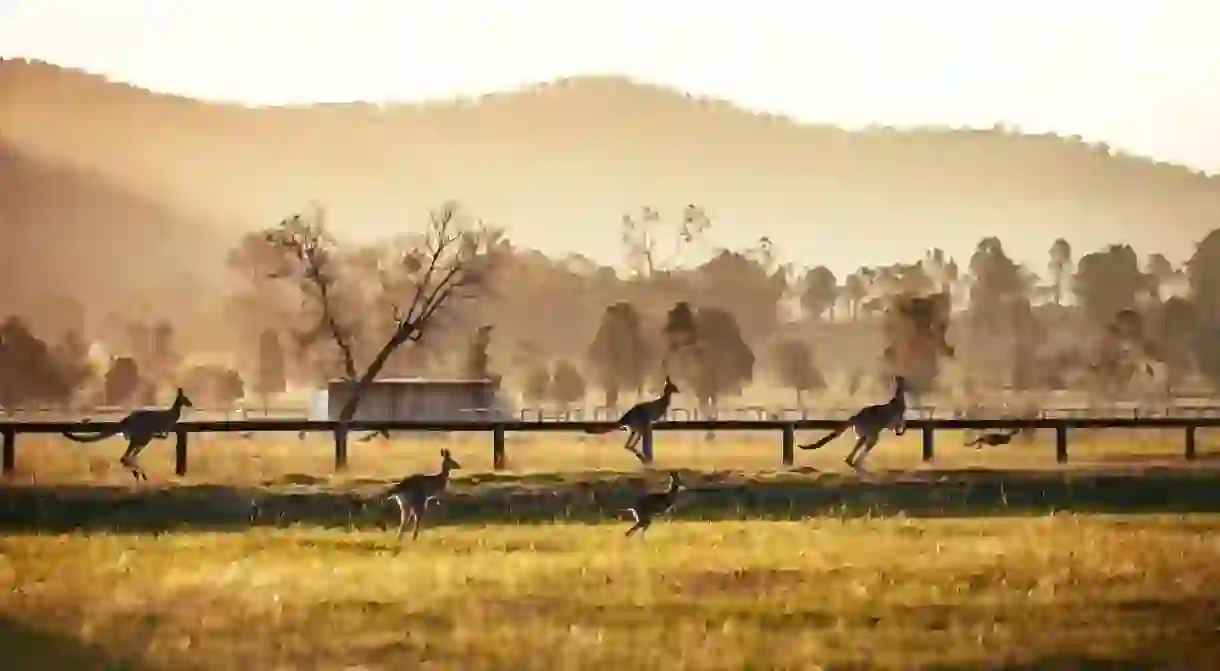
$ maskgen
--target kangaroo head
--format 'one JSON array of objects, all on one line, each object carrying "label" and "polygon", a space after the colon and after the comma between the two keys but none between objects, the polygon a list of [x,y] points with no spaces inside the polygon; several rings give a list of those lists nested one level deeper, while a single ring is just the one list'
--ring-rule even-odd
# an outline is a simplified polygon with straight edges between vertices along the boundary
[{"label": "kangaroo head", "polygon": [[442,470],[447,471],[460,469],[461,465],[457,461],[453,459],[449,450],[447,449],[441,449],[440,453],[442,458]]},{"label": "kangaroo head", "polygon": [[680,392],[680,390],[672,381],[668,375],[665,378],[664,383],[663,394],[667,395]]},{"label": "kangaroo head", "polygon": [[904,377],[899,375],[900,376],[895,376],[895,395],[899,394],[904,393],[906,386],[906,382]]},{"label": "kangaroo head", "polygon": [[193,407],[193,404],[180,386],[177,390],[175,402],[182,407]]}]

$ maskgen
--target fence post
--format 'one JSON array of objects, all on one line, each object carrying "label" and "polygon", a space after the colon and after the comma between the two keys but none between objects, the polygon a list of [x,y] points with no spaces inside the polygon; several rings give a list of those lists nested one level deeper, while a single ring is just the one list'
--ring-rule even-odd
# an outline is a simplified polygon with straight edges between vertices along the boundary
[{"label": "fence post", "polygon": [[2,457],[3,465],[3,473],[6,475],[12,474],[15,470],[15,453],[16,431],[14,427],[7,426],[2,429],[3,435],[3,453]]},{"label": "fence post", "polygon": [[653,432],[651,426],[647,426],[642,433],[641,442],[641,453],[644,464],[651,464],[653,460]]},{"label": "fence post", "polygon": [[783,425],[782,430],[782,462],[784,466],[792,466],[794,462],[795,428],[793,424],[789,423]]},{"label": "fence post", "polygon": [[1185,460],[1195,460],[1196,456],[1196,426],[1192,425],[1185,426]]},{"label": "fence post", "polygon": [[928,424],[922,428],[922,458],[923,462],[932,462],[934,458],[934,429],[932,425]]},{"label": "fence post", "polygon": [[498,471],[502,470],[506,467],[505,448],[505,429],[502,424],[498,424],[493,427],[493,470]]},{"label": "fence post", "polygon": [[175,474],[179,477],[183,477],[187,474],[188,451],[188,433],[186,427],[178,426],[176,429],[175,458]]},{"label": "fence post", "polygon": [[1068,462],[1068,428],[1066,424],[1061,424],[1055,427],[1056,445],[1056,458],[1058,463],[1063,464]]},{"label": "fence post", "polygon": [[336,471],[344,471],[347,466],[347,446],[348,430],[346,425],[341,423],[334,431],[335,442],[334,465]]}]

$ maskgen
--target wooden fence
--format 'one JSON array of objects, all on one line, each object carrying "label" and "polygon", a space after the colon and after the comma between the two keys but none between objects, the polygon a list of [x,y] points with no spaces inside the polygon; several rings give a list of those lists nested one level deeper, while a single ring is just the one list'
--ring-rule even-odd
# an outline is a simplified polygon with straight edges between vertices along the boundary
[{"label": "wooden fence", "polygon": [[[505,468],[505,435],[511,432],[582,432],[587,428],[607,427],[609,422],[569,421],[527,422],[519,421],[424,422],[414,421],[375,422],[371,421],[352,421],[345,426],[333,421],[316,421],[263,419],[240,421],[183,421],[176,426],[175,473],[180,476],[187,474],[189,438],[190,433],[325,432],[336,435],[334,460],[335,470],[342,471],[347,465],[347,435],[353,432],[376,431],[490,433],[494,469]],[[922,435],[922,460],[930,463],[934,458],[934,440],[937,430],[991,430],[1013,428],[1054,430],[1057,462],[1067,463],[1069,431],[1075,429],[1178,429],[1184,432],[1184,459],[1196,459],[1196,429],[1220,426],[1220,417],[1115,417],[1108,418],[964,419],[908,419],[907,430],[919,430]],[[780,434],[780,460],[786,466],[794,464],[795,432],[799,430],[830,430],[841,425],[841,420],[821,419],[800,420],[714,420],[670,421],[654,424],[654,431],[774,431]],[[16,468],[17,436],[23,434],[61,434],[66,431],[93,432],[112,426],[115,422],[72,422],[0,421],[3,472],[10,475]],[[652,462],[653,438],[651,430],[643,436],[640,449],[645,461]]]}]

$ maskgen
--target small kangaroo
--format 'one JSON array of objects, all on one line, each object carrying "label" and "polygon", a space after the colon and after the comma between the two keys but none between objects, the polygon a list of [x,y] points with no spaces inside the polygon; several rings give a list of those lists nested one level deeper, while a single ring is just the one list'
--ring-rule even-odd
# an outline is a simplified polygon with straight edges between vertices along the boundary
[{"label": "small kangaroo", "polygon": [[638,403],[629,409],[613,424],[607,427],[585,428],[587,434],[603,434],[622,429],[631,431],[623,448],[632,453],[642,463],[646,463],[645,456],[636,447],[648,427],[664,418],[668,411],[673,394],[681,391],[666,375],[662,393],[658,398]]},{"label": "small kangaroo", "polygon": [[858,441],[844,461],[852,468],[858,470],[866,457],[876,445],[883,431],[890,428],[897,435],[903,435],[905,431],[905,378],[896,375],[894,395],[887,403],[867,406],[846,420],[828,435],[814,443],[800,446],[802,450],[811,450],[821,448],[850,429],[854,429]]},{"label": "small kangaroo", "polygon": [[431,474],[416,474],[408,476],[386,490],[381,496],[381,500],[392,499],[397,503],[400,511],[400,522],[397,533],[396,540],[401,543],[408,520],[412,522],[412,541],[418,537],[424,514],[428,505],[438,500],[445,490],[452,470],[460,469],[461,465],[453,459],[448,449],[440,449],[442,460],[439,472]]},{"label": "small kangaroo", "polygon": [[638,498],[632,507],[625,509],[631,512],[635,520],[635,524],[625,533],[626,537],[630,537],[638,531],[645,532],[651,525],[653,518],[670,510],[676,501],[679,492],[683,486],[677,472],[670,472],[670,488],[663,492],[648,493]]},{"label": "small kangaroo", "polygon": [[972,440],[964,444],[967,446],[973,446],[980,450],[984,446],[992,447],[1009,444],[1013,437],[1020,433],[1023,430],[1019,428],[1012,428],[1003,431],[982,433],[977,436]]},{"label": "small kangaroo", "polygon": [[110,427],[93,434],[76,434],[64,430],[63,435],[73,441],[83,443],[92,443],[120,434],[128,441],[128,447],[120,459],[120,464],[131,471],[137,482],[142,479],[147,481],[146,474],[136,461],[137,457],[152,440],[166,438],[180,419],[183,409],[194,405],[179,386],[174,402],[166,409],[141,409],[133,411]]}]

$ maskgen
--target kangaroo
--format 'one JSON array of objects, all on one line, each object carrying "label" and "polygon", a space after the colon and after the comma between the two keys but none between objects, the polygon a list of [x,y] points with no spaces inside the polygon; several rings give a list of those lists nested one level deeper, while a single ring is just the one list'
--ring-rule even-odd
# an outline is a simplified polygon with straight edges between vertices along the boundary
[{"label": "kangaroo", "polygon": [[964,444],[967,446],[973,446],[980,450],[984,446],[994,447],[1008,444],[1014,437],[1023,430],[1019,428],[1011,428],[1006,430],[995,432],[990,432],[979,434],[972,440]]},{"label": "kangaroo", "polygon": [[631,512],[635,520],[635,524],[625,533],[626,537],[630,537],[638,531],[645,532],[651,525],[653,518],[670,510],[676,501],[679,492],[683,486],[677,472],[670,472],[670,488],[663,492],[648,493],[638,498],[632,507],[625,509]]},{"label": "kangaroo", "polygon": [[93,434],[76,434],[64,430],[63,435],[71,440],[82,443],[92,443],[120,434],[128,441],[128,447],[120,459],[120,464],[130,470],[137,482],[142,479],[147,481],[146,474],[136,461],[138,456],[153,440],[166,438],[178,422],[184,408],[193,407],[192,402],[179,386],[174,402],[167,409],[141,409],[133,411],[110,427]]},{"label": "kangaroo", "polygon": [[896,435],[903,435],[905,431],[905,378],[896,375],[894,395],[887,403],[867,406],[850,417],[828,435],[814,443],[800,446],[801,449],[810,450],[821,448],[850,429],[854,429],[858,441],[844,461],[852,468],[858,470],[866,457],[876,445],[883,431],[887,429],[893,430]]},{"label": "kangaroo", "polygon": [[440,449],[442,460],[439,472],[431,474],[416,474],[408,476],[386,490],[381,496],[382,500],[391,499],[397,503],[400,511],[400,522],[395,540],[401,544],[408,520],[412,522],[412,541],[418,537],[424,514],[428,505],[437,501],[447,488],[450,472],[461,468],[460,464],[453,459],[448,449]]},{"label": "kangaroo", "polygon": [[636,404],[629,409],[613,424],[607,427],[585,428],[587,434],[603,434],[622,429],[628,430],[630,434],[623,448],[632,453],[642,463],[646,463],[645,456],[636,447],[648,427],[664,418],[668,410],[673,394],[681,391],[666,375],[662,394],[657,398]]}]

